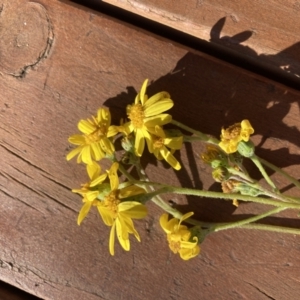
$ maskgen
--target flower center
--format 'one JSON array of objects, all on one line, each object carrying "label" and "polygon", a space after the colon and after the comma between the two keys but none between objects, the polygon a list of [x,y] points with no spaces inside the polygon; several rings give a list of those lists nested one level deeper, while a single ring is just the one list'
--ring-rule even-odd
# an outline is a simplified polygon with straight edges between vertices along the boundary
[{"label": "flower center", "polygon": [[239,137],[239,136],[241,132],[241,127],[240,123],[237,123],[224,130],[223,134],[223,138],[227,140],[235,139],[235,138]]},{"label": "flower center", "polygon": [[135,104],[133,105],[128,105],[127,108],[127,114],[132,123],[135,128],[142,128],[145,115],[143,110],[143,106],[140,104]]},{"label": "flower center", "polygon": [[153,147],[157,149],[160,149],[164,144],[164,139],[160,137],[155,137],[153,143]]},{"label": "flower center", "polygon": [[107,131],[107,127],[105,125],[101,125],[96,127],[98,128],[93,132],[90,134],[85,136],[85,141],[88,145],[99,141],[104,136],[106,136]]},{"label": "flower center", "polygon": [[118,205],[120,202],[119,198],[118,200],[118,195],[119,191],[118,190],[112,191],[104,198],[104,205],[112,214],[115,219],[117,217],[118,209]]},{"label": "flower center", "polygon": [[169,247],[174,254],[178,253],[181,248],[181,242],[180,235],[178,238],[178,235],[170,234],[167,238],[169,243]]}]

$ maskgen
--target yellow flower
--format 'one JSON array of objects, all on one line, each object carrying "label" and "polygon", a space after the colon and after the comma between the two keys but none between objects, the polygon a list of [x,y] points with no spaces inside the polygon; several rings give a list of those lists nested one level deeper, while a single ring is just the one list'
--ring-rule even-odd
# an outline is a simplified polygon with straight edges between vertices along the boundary
[{"label": "yellow flower", "polygon": [[[99,165],[94,161],[91,165],[87,165],[87,172],[90,178],[90,182],[82,185],[82,189],[73,189],[72,192],[77,193],[83,196],[83,201],[84,203],[78,215],[77,224],[80,225],[83,220],[86,216],[90,210],[91,206],[97,206],[99,202],[96,198],[101,194],[107,194],[109,190],[107,185],[103,184],[103,182],[107,177],[107,173],[101,174],[101,169]],[[99,186],[100,185],[100,189],[95,186]]]},{"label": "yellow flower", "polygon": [[229,154],[237,151],[237,147],[239,142],[243,140],[243,141],[247,142],[249,140],[250,136],[250,135],[254,133],[254,130],[248,120],[244,120],[240,123],[237,123],[233,125],[226,129],[222,129],[221,136],[221,141],[219,145],[222,149],[224,151]]},{"label": "yellow flower", "polygon": [[67,140],[72,144],[79,146],[73,150],[66,156],[67,160],[71,159],[78,154],[77,161],[78,163],[83,162],[87,164],[92,164],[93,160],[99,161],[107,154],[112,154],[115,150],[113,145],[109,138],[118,133],[114,126],[110,126],[111,122],[111,116],[109,110],[106,108],[100,108],[97,113],[97,116],[92,116],[92,119],[82,120],[78,123],[78,128],[84,135],[73,135]]},{"label": "yellow flower", "polygon": [[137,155],[141,156],[143,152],[145,144],[145,139],[146,139],[150,153],[152,148],[151,138],[149,132],[157,125],[161,126],[170,122],[172,118],[170,114],[161,114],[165,111],[169,110],[173,106],[173,102],[170,98],[170,95],[166,92],[161,92],[156,94],[148,99],[148,96],[146,95],[146,91],[148,80],[147,78],[143,84],[140,91],[136,97],[135,101],[132,105],[128,105],[126,109],[127,111],[127,115],[131,122],[128,122],[123,125],[124,131],[128,134],[134,131],[135,137],[135,150]]},{"label": "yellow flower", "polygon": [[132,219],[140,219],[145,217],[147,213],[147,207],[136,201],[126,201],[120,202],[124,199],[133,196],[145,193],[145,190],[134,185],[128,185],[122,188],[119,187],[119,179],[117,173],[118,163],[114,163],[108,173],[110,181],[110,192],[106,195],[103,198],[97,205],[98,210],[104,222],[107,226],[111,226],[109,246],[110,254],[114,256],[115,231],[119,241],[124,250],[129,251],[130,247],[129,234],[133,234],[140,242],[140,237],[134,226]]},{"label": "yellow flower", "polygon": [[[166,135],[162,128],[160,126],[156,125],[154,129],[155,131],[155,135],[151,135],[153,147],[153,153],[159,161],[160,160],[165,159],[173,168],[177,170],[181,169],[181,165],[173,155],[174,152],[182,147],[183,140],[182,136],[178,137],[166,137]],[[168,149],[169,147],[171,150],[170,152]]]},{"label": "yellow flower", "polygon": [[189,259],[197,256],[200,252],[200,248],[198,244],[198,239],[196,236],[192,237],[191,232],[185,225],[180,225],[183,221],[193,215],[193,211],[182,216],[180,220],[176,218],[171,218],[173,219],[168,220],[168,213],[163,214],[160,218],[160,224],[163,229],[166,233],[170,248],[173,253],[179,253],[181,258],[184,260],[189,260]]}]

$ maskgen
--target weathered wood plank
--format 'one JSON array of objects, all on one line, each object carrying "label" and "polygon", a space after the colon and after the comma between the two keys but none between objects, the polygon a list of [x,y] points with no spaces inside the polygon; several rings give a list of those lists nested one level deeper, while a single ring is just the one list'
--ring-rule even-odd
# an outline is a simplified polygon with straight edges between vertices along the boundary
[{"label": "weathered wood plank", "polygon": [[[149,94],[163,90],[169,91],[175,103],[172,113],[174,118],[196,128],[217,135],[221,127],[248,117],[256,130],[255,141],[263,146],[258,153],[286,168],[292,175],[299,176],[299,93],[249,73],[126,25],[79,6],[53,1],[41,0],[37,3],[20,0],[1,0],[1,21],[0,105],[0,155],[1,159],[0,182],[1,201],[0,236],[0,279],[45,299],[196,299],[232,299],[241,297],[255,299],[276,298],[297,299],[299,295],[299,236],[243,231],[228,231],[210,236],[203,244],[201,257],[187,263],[169,252],[163,233],[158,224],[159,210],[150,205],[150,217],[136,224],[142,240],[142,244],[132,241],[132,250],[127,254],[116,245],[116,255],[112,258],[108,252],[109,231],[93,211],[79,228],[76,224],[77,214],[81,206],[80,198],[69,191],[78,186],[87,180],[83,167],[73,162],[65,162],[65,156],[69,149],[67,139],[70,134],[76,133],[76,125],[79,119],[89,117],[102,104],[108,105],[115,117],[113,121],[118,122],[127,103],[131,103],[144,78],[152,79]],[[210,188],[215,188],[208,169],[194,157],[202,148],[194,144],[182,152],[181,159],[185,168],[179,173],[174,174],[159,164],[159,172],[155,171],[155,160],[150,157],[144,162],[152,179],[169,183]],[[231,204],[212,200],[206,201],[192,197],[174,197],[183,210],[195,209],[196,215],[206,220],[228,221],[238,218],[238,214],[249,214],[253,209],[258,212],[266,209],[256,205],[242,205],[236,210]],[[296,227],[300,225],[295,211],[282,213],[279,220],[271,218],[269,222]],[[280,178],[275,176],[274,180],[284,186]]]},{"label": "weathered wood plank", "polygon": [[[121,0],[104,0],[104,2],[111,4],[126,10],[200,38],[231,50],[237,54],[241,54],[252,59],[263,65],[275,67],[282,69],[286,73],[293,74],[296,78],[300,78],[300,60],[299,56],[300,46],[300,20],[299,15],[300,5],[298,1],[291,0],[283,1],[250,1],[245,0],[223,1],[215,0],[205,1],[201,0],[175,1],[164,0],[160,1],[154,0],[125,1]],[[87,2],[100,2],[96,0],[91,0]]]}]

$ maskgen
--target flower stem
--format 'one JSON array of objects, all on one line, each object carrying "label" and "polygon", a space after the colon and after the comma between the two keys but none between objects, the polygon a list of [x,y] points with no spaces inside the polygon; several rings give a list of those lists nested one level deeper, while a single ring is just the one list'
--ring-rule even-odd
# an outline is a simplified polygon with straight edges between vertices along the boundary
[{"label": "flower stem", "polygon": [[265,179],[271,187],[275,190],[277,190],[276,186],[275,185],[269,176],[266,172],[259,159],[256,155],[254,155],[251,157],[250,158],[257,167]]},{"label": "flower stem", "polygon": [[264,230],[268,231],[284,233],[296,234],[298,235],[300,234],[300,230],[295,228],[284,227],[271,225],[259,224],[246,224],[236,228],[249,229]]},{"label": "flower stem", "polygon": [[283,202],[265,198],[259,197],[253,197],[251,196],[232,193],[225,193],[208,191],[200,190],[185,188],[171,186],[165,185],[159,183],[151,182],[144,182],[138,181],[132,183],[136,184],[140,184],[141,186],[146,185],[156,186],[161,188],[166,186],[166,189],[164,189],[164,193],[173,193],[178,194],[191,195],[208,198],[225,199],[225,200],[229,199],[232,200],[236,199],[238,200],[259,203],[279,207],[295,209],[300,209],[300,204],[293,203],[287,202]]},{"label": "flower stem", "polygon": [[199,136],[199,140],[204,141],[204,142],[213,144],[218,145],[219,142],[220,141],[213,137],[211,137],[199,131],[193,129],[175,120],[173,120],[170,122],[180,128],[185,130],[196,135],[198,138]]},{"label": "flower stem", "polygon": [[280,174],[290,181],[292,183],[297,187],[300,188],[300,182],[295,178],[291,176],[287,173],[281,169],[277,167],[271,163],[261,158],[257,157],[260,161],[263,164],[274,171],[278,172]]},{"label": "flower stem", "polygon": [[275,214],[288,208],[284,207],[277,207],[262,214],[239,221],[235,222],[222,224],[216,225],[213,227],[212,231],[216,232],[218,231],[225,230],[237,227],[240,227],[247,224],[252,223],[263,218],[267,217],[267,216]]}]

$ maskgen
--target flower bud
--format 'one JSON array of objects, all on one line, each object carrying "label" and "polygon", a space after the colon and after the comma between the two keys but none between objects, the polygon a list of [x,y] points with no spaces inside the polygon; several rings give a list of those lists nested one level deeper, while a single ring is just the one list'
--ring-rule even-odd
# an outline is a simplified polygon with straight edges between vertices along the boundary
[{"label": "flower bud", "polygon": [[243,156],[246,157],[251,157],[253,156],[255,151],[255,147],[252,141],[250,139],[248,142],[240,141],[237,148],[239,153]]},{"label": "flower bud", "polygon": [[217,169],[216,167],[214,171],[213,169],[212,175],[213,179],[217,182],[221,182],[228,179],[229,177],[229,173],[227,169],[223,167],[218,167]]}]

